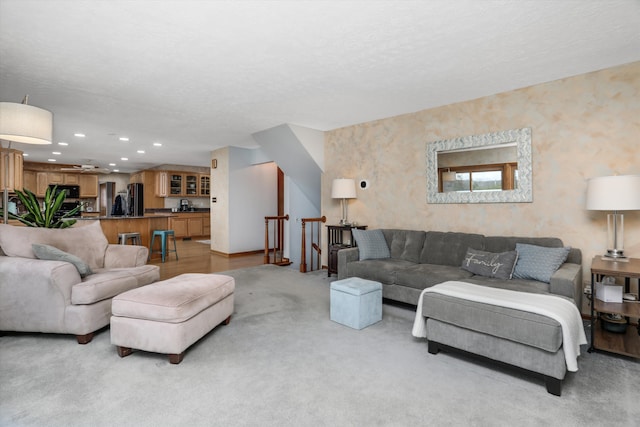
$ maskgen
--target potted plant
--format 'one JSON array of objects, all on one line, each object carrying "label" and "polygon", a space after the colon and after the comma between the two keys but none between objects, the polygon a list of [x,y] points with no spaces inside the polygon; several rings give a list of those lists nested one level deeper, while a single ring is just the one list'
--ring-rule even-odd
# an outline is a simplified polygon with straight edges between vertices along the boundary
[{"label": "potted plant", "polygon": [[76,223],[76,219],[68,219],[76,214],[80,209],[80,205],[61,216],[55,215],[60,209],[65,199],[66,195],[64,192],[60,192],[56,195],[57,186],[52,188],[47,188],[44,199],[44,204],[42,209],[35,194],[27,189],[22,192],[16,189],[16,194],[22,203],[27,212],[20,215],[16,215],[10,212],[8,214],[9,219],[15,219],[30,227],[57,228],[66,228],[71,226]]}]

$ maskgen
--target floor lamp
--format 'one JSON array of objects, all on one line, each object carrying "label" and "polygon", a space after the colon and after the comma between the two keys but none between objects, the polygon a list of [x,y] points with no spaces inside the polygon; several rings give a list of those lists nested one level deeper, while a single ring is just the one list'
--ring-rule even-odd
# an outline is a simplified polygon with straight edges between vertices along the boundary
[{"label": "floor lamp", "polygon": [[620,211],[640,210],[640,175],[623,175],[619,176],[598,177],[589,179],[587,185],[586,210],[610,211],[607,217],[608,221],[608,232],[607,251],[603,258],[615,261],[624,261],[628,258],[624,255],[623,234],[623,215]]},{"label": "floor lamp", "polygon": [[3,220],[6,225],[8,222],[9,168],[10,164],[9,160],[11,144],[13,142],[29,144],[52,144],[52,126],[53,116],[51,112],[40,108],[28,105],[28,94],[24,99],[22,103],[0,102],[0,151],[6,151],[2,145],[2,141],[7,141],[6,153],[4,166],[3,211]]}]

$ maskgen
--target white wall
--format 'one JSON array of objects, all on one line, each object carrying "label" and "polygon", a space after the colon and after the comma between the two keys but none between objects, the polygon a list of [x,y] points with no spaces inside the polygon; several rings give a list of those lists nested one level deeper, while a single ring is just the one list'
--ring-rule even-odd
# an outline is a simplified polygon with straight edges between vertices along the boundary
[{"label": "white wall", "polygon": [[277,167],[273,162],[256,165],[251,164],[253,157],[251,150],[230,147],[229,174],[229,253],[245,252],[264,249],[264,216],[277,216]]}]

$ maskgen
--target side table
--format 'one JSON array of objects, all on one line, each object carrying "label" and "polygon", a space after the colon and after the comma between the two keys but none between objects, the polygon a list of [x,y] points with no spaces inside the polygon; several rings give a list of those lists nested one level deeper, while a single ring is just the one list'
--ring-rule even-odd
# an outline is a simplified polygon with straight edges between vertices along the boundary
[{"label": "side table", "polygon": [[[338,272],[338,250],[357,246],[354,240],[352,230],[355,228],[364,230],[368,227],[365,225],[359,225],[355,226],[351,225],[327,225],[328,238],[327,242],[328,252],[328,277],[330,277],[332,273],[337,274]],[[349,231],[350,239],[347,244],[344,240],[344,233]]]},{"label": "side table", "polygon": [[640,301],[624,301],[620,303],[605,302],[596,298],[595,291],[595,283],[605,276],[625,278],[625,292],[629,292],[630,278],[640,279],[640,259],[631,258],[626,262],[603,260],[601,256],[597,256],[592,259],[591,270],[591,345],[588,351],[601,350],[636,358],[640,358],[640,325],[633,326],[628,324],[625,333],[616,333],[607,331],[602,328],[601,314],[618,314],[627,318],[640,318]]}]

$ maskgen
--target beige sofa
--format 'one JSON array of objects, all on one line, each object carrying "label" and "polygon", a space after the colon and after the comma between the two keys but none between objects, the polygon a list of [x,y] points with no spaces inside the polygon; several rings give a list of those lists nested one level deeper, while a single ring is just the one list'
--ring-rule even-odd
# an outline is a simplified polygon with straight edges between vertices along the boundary
[{"label": "beige sofa", "polygon": [[[0,331],[15,331],[72,334],[76,336],[79,343],[84,344],[92,340],[94,332],[109,324],[111,313],[111,302],[113,297],[128,290],[149,284],[159,279],[159,267],[147,264],[148,249],[143,246],[109,244],[98,221],[84,225],[79,223],[70,228],[62,229],[33,228],[0,224]],[[42,244],[51,246],[79,258],[90,267],[93,273],[82,278],[77,267],[70,262],[38,259],[31,244]]]}]

